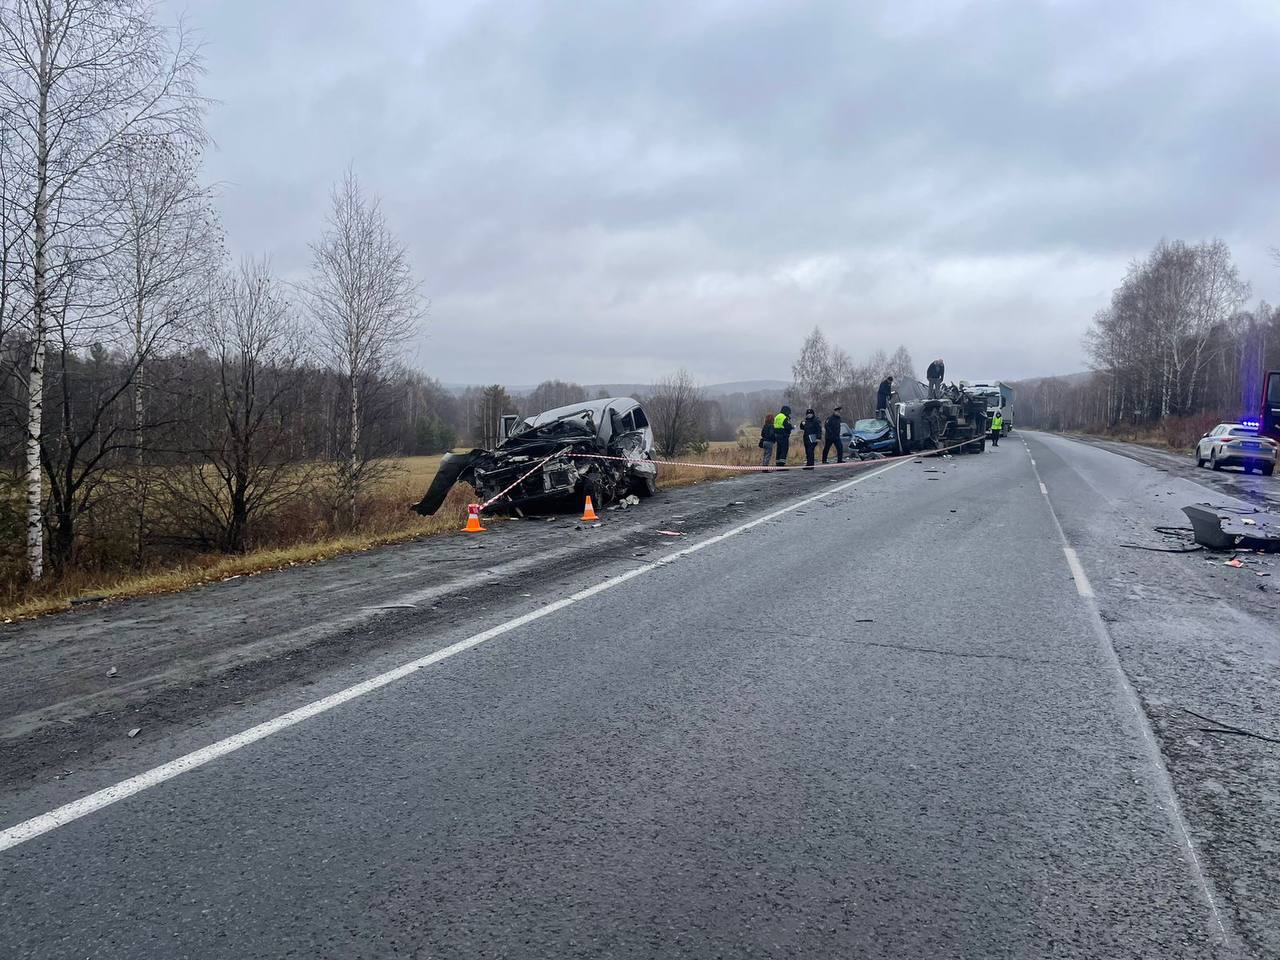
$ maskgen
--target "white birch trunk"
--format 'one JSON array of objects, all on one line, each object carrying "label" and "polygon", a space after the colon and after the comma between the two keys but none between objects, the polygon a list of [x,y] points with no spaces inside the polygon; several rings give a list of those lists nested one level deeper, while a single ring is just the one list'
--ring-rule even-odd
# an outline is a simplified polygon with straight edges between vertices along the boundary
[{"label": "white birch trunk", "polygon": [[28,407],[25,467],[27,538],[27,555],[30,579],[34,582],[42,579],[44,564],[43,537],[43,494],[41,452],[44,372],[46,347],[47,279],[47,236],[49,205],[48,188],[48,114],[50,37],[47,31],[41,39],[37,114],[36,193],[34,207],[33,302],[32,362],[28,383]]},{"label": "white birch trunk", "polygon": [[359,393],[356,379],[353,373],[350,386],[350,433],[347,470],[347,498],[348,522],[354,526],[356,514],[357,474],[359,460],[360,424]]}]

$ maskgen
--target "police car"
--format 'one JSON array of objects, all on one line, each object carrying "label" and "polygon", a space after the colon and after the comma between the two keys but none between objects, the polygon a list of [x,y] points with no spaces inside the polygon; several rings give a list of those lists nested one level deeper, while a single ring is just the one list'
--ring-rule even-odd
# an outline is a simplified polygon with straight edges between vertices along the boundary
[{"label": "police car", "polygon": [[1257,421],[1244,421],[1236,423],[1221,423],[1204,435],[1197,443],[1196,452],[1197,467],[1204,467],[1206,463],[1216,471],[1225,466],[1239,466],[1247,473],[1256,469],[1264,475],[1271,476],[1276,464],[1278,445],[1276,441],[1259,435]]}]

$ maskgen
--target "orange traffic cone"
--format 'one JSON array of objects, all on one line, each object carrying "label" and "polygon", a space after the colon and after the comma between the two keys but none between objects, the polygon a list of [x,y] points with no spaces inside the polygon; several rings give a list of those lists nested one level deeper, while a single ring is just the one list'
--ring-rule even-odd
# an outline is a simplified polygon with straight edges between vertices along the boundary
[{"label": "orange traffic cone", "polygon": [[468,505],[468,518],[466,524],[463,528],[463,532],[483,532],[488,528],[481,527],[479,513],[480,508],[478,504],[473,504]]},{"label": "orange traffic cone", "polygon": [[594,521],[599,520],[594,510],[591,495],[586,495],[584,510],[581,521]]}]

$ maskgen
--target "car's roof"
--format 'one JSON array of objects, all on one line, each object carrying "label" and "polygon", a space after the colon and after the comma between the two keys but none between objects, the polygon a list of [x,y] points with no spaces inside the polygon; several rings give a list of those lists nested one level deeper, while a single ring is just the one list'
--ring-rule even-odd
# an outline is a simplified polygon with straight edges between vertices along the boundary
[{"label": "car's roof", "polygon": [[551,409],[526,418],[526,422],[533,426],[539,426],[560,419],[590,412],[596,423],[602,421],[605,411],[612,407],[622,410],[638,405],[637,401],[628,397],[610,397],[580,402]]},{"label": "car's roof", "polygon": [[1256,428],[1252,426],[1237,422],[1223,422],[1218,425],[1218,427],[1226,427],[1232,429],[1237,429],[1253,433],[1257,432]]}]

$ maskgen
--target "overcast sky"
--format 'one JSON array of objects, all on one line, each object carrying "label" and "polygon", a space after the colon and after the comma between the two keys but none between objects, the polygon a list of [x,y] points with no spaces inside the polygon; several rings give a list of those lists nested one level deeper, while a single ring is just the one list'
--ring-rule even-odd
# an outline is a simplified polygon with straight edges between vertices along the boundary
[{"label": "overcast sky", "polygon": [[815,323],[857,358],[904,342],[921,365],[940,354],[956,376],[1022,377],[1082,370],[1081,334],[1132,260],[1163,238],[1225,238],[1256,295],[1280,301],[1280,273],[1268,250],[1280,242],[1280,4],[1274,0],[1032,3],[1028,0],[607,2],[468,3],[457,0],[178,0],[207,43],[206,93],[214,99],[209,176],[224,183],[222,210],[233,250],[270,254],[281,273],[300,276],[323,217],[329,185],[351,161],[411,250],[430,307],[425,335],[412,346],[416,365],[446,382],[649,381],[683,364],[702,382],[789,377],[789,364]]}]

